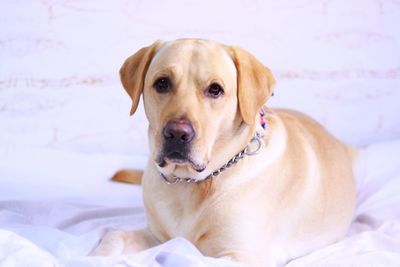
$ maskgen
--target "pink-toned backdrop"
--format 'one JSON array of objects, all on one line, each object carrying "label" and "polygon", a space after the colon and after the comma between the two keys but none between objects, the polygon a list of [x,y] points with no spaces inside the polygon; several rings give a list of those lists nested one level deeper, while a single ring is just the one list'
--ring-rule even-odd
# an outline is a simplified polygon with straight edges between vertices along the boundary
[{"label": "pink-toned backdrop", "polygon": [[[358,145],[399,138],[400,132],[400,0],[362,0],[238,1],[159,1],[87,1],[57,0],[27,1],[3,0],[0,5],[0,180],[11,182],[21,180],[37,181],[42,178],[44,183],[62,169],[76,170],[75,176],[88,166],[81,166],[76,158],[86,155],[110,155],[108,175],[120,167],[135,165],[143,167],[145,160],[121,160],[117,155],[147,157],[146,122],[141,106],[135,117],[129,117],[130,100],[119,83],[118,70],[124,59],[138,49],[158,39],[166,40],[184,37],[210,38],[224,43],[240,45],[251,52],[274,71],[278,83],[270,105],[299,109],[313,116],[344,141]],[[94,158],[92,165],[97,166]]]}]

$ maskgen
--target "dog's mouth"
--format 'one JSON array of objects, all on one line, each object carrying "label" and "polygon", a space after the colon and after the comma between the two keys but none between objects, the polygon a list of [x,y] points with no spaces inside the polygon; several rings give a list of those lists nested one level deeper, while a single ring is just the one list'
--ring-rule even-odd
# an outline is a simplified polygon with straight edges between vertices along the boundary
[{"label": "dog's mouth", "polygon": [[193,170],[194,169],[197,172],[201,172],[205,170],[206,166],[205,164],[198,163],[194,160],[192,159],[188,153],[184,153],[177,151],[171,151],[167,152],[163,152],[157,157],[156,162],[159,167],[163,168],[170,164],[182,165],[189,164]]},{"label": "dog's mouth", "polygon": [[167,154],[164,158],[166,160],[172,163],[175,163],[182,164],[189,161],[189,158],[181,153],[176,151],[175,151]]}]

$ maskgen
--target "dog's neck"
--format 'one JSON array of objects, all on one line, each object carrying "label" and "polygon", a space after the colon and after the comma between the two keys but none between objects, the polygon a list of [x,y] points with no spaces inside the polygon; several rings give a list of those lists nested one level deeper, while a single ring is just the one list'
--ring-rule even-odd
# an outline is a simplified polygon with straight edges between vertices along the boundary
[{"label": "dog's neck", "polygon": [[213,178],[220,175],[221,173],[235,165],[242,159],[246,156],[252,156],[258,153],[262,149],[263,145],[263,140],[264,132],[266,129],[267,125],[265,117],[265,111],[263,107],[259,110],[260,127],[256,127],[262,129],[257,129],[253,137],[243,149],[235,155],[218,169],[212,172],[207,176],[203,179],[199,180],[189,177],[185,178],[174,176],[172,178],[168,178],[160,172],[160,176],[167,185],[171,185],[183,182],[184,183],[200,183]]}]

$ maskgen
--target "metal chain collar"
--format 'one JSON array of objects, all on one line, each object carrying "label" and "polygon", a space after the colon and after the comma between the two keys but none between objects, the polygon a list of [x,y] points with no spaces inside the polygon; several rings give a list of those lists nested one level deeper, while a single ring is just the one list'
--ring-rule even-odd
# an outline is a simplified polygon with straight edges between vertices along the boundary
[{"label": "metal chain collar", "polygon": [[[192,178],[182,178],[175,176],[169,181],[160,171],[160,176],[167,185],[175,184],[180,182],[193,183],[198,183],[217,176],[229,168],[236,164],[242,159],[246,156],[251,156],[257,154],[261,150],[263,143],[262,138],[262,134],[256,132],[252,139],[249,142],[247,146],[228,161],[218,169],[210,174],[205,178],[201,180],[197,180]],[[255,149],[250,148],[255,144]]]}]

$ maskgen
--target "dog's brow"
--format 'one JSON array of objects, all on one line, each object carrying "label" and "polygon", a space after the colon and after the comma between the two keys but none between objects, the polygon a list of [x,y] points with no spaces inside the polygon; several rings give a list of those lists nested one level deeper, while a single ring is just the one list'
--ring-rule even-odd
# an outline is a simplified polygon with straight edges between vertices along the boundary
[{"label": "dog's brow", "polygon": [[150,78],[153,80],[160,77],[165,76],[172,77],[176,77],[179,71],[177,66],[169,66],[164,68],[163,68],[154,72]]}]

